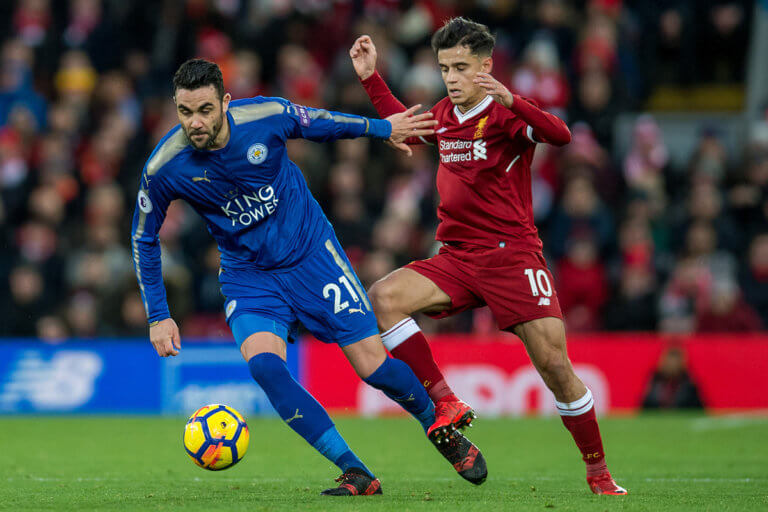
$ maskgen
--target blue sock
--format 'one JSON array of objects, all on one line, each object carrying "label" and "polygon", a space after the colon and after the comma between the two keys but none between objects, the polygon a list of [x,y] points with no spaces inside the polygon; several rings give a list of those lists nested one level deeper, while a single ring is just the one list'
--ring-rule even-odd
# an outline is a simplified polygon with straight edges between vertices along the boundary
[{"label": "blue sock", "polygon": [[415,417],[426,431],[435,422],[434,406],[425,389],[408,365],[400,360],[387,357],[380,367],[364,380],[373,387],[381,390],[391,399],[397,402],[407,411]]},{"label": "blue sock", "polygon": [[323,455],[335,464],[344,472],[351,467],[356,467],[365,471],[373,478],[375,477],[352,451],[340,435],[326,411],[291,375],[284,360],[274,353],[261,353],[251,358],[248,363],[251,374],[256,382],[261,386],[278,415],[296,432]]},{"label": "blue sock", "polygon": [[334,462],[344,473],[350,468],[355,467],[366,471],[372,479],[374,476],[371,472],[351,450],[334,426],[322,434],[318,440],[312,445],[328,459]]}]

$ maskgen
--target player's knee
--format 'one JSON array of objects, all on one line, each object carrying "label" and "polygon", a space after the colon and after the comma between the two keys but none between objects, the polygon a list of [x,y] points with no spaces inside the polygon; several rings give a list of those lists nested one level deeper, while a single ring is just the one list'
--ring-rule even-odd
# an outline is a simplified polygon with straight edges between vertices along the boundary
[{"label": "player's knee", "polygon": [[559,318],[551,317],[546,317],[528,322],[524,324],[524,329],[525,336],[535,343],[547,346],[553,350],[559,350],[565,347],[566,342],[563,322]]},{"label": "player's knee", "polygon": [[378,315],[397,312],[398,303],[397,298],[397,287],[386,279],[382,279],[373,284],[369,289],[368,294],[375,312]]},{"label": "player's knee", "polygon": [[276,354],[268,353],[261,353],[252,357],[248,362],[249,369],[252,376],[260,385],[263,382],[275,382],[283,371],[284,363]]}]

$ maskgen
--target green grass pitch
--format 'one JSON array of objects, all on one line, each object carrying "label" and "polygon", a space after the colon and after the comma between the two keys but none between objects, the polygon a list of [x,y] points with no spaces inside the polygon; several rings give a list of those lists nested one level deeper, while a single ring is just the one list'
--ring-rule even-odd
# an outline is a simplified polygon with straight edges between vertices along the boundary
[{"label": "green grass pitch", "polygon": [[429,444],[414,421],[404,418],[364,419],[337,417],[342,435],[382,480],[384,496],[349,498],[320,497],[317,493],[332,484],[339,472],[282,423],[272,419],[250,419],[251,443],[244,460],[229,470],[213,473],[194,466],[181,447],[184,418],[114,417],[0,417],[2,468],[0,475],[0,510],[169,510],[240,511],[285,510],[468,511],[693,510],[727,511],[768,510],[768,417],[652,416],[602,419],[601,424],[610,466],[618,482],[630,490],[629,497],[592,496],[585,483],[583,466],[569,435],[558,419],[479,419],[468,434],[486,454],[490,479],[478,488],[461,480]]}]

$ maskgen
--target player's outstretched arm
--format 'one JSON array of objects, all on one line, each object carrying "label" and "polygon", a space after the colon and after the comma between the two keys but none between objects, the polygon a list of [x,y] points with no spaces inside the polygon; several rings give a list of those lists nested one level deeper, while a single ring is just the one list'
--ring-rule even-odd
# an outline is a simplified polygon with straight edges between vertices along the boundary
[{"label": "player's outstretched arm", "polygon": [[[386,119],[373,119],[340,112],[329,111],[292,104],[288,100],[280,99],[286,106],[283,116],[287,127],[286,138],[302,138],[318,142],[330,141],[345,138],[369,137],[383,139],[392,145],[404,143],[404,141],[434,134],[435,121],[432,120],[432,113],[414,114],[421,105],[417,105],[403,112],[394,114]],[[397,148],[409,153],[401,148]]]},{"label": "player's outstretched arm", "polygon": [[181,347],[181,343],[179,330],[177,325],[171,317],[166,319],[154,322],[150,326],[149,336],[152,344],[160,357],[177,356]]},{"label": "player's outstretched arm", "polygon": [[494,98],[497,102],[513,111],[532,128],[532,136],[535,141],[547,143],[557,146],[562,146],[569,143],[571,139],[571,134],[565,122],[558,117],[543,110],[532,104],[522,97],[511,93],[506,87],[488,73],[477,73],[474,82],[485,89],[486,93]]}]

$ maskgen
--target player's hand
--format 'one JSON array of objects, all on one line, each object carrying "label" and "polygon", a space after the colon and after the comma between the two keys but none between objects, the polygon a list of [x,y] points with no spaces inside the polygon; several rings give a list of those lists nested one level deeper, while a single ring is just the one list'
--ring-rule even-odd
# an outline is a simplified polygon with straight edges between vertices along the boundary
[{"label": "player's hand", "polygon": [[493,99],[505,107],[510,108],[514,101],[512,93],[502,84],[488,73],[478,72],[473,80],[473,82],[483,88],[487,94],[493,97]]},{"label": "player's hand", "polygon": [[410,137],[425,136],[434,134],[434,127],[438,122],[432,118],[433,114],[429,112],[418,114],[414,113],[422,106],[419,104],[413,106],[402,112],[390,116],[386,118],[392,124],[392,133],[387,143],[396,149],[405,152],[408,156],[412,156],[412,151],[408,145],[403,142]]},{"label": "player's hand", "polygon": [[179,330],[177,325],[172,318],[167,318],[150,327],[150,340],[160,357],[174,356],[178,355],[181,345]]},{"label": "player's hand", "polygon": [[358,76],[362,81],[374,74],[377,56],[376,49],[371,39],[368,35],[364,35],[356,39],[349,53],[355,70]]}]

